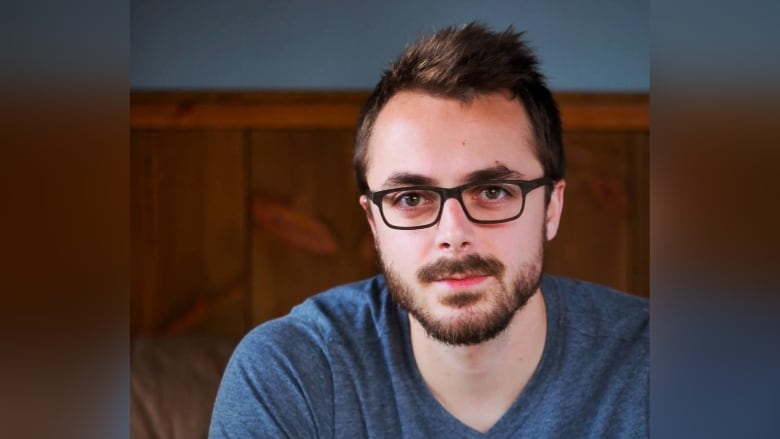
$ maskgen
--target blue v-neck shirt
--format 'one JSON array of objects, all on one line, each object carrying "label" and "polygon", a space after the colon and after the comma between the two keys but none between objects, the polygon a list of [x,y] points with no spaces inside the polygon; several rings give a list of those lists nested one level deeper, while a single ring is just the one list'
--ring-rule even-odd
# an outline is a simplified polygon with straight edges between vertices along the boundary
[{"label": "blue v-neck shirt", "polygon": [[430,393],[419,372],[412,353],[407,314],[393,303],[382,276],[328,290],[305,301],[284,317],[264,323],[247,334],[239,344],[227,365],[213,410],[209,438],[291,437],[295,438],[648,438],[648,387],[649,365],[648,301],[591,283],[545,275],[542,282],[548,325],[543,357],[527,386],[500,420],[483,435],[452,417]]}]

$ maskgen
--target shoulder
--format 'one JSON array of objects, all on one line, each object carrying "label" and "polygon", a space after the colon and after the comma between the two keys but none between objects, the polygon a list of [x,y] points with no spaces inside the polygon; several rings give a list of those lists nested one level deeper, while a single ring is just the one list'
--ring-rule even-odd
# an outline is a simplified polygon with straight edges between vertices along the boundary
[{"label": "shoulder", "polygon": [[647,340],[649,336],[649,303],[646,299],[594,283],[557,276],[545,275],[542,288],[545,298],[558,307],[557,317],[561,324],[586,334],[599,337],[609,337],[626,340]]},{"label": "shoulder", "polygon": [[239,344],[237,351],[249,352],[275,347],[285,350],[296,350],[300,347],[308,351],[314,346],[324,349],[328,343],[345,336],[357,336],[366,330],[370,331],[375,324],[375,320],[381,317],[387,310],[387,296],[383,276],[378,276],[364,280],[339,286],[313,296],[293,308],[290,313],[284,316],[264,323],[256,327],[247,334]]},{"label": "shoulder", "polygon": [[213,437],[223,437],[235,434],[242,437],[332,437],[335,388],[334,358],[341,358],[346,350],[340,348],[351,340],[360,340],[375,332],[367,323],[383,304],[383,278],[374,278],[338,287],[312,297],[296,307],[287,315],[261,324],[245,335],[234,350],[224,373],[213,411],[211,430]]},{"label": "shoulder", "polygon": [[324,342],[343,341],[344,338],[372,336],[378,331],[377,326],[385,324],[389,314],[395,309],[386,288],[383,276],[376,276],[371,278],[336,287],[311,297],[293,309],[283,320],[306,326],[317,332]]}]

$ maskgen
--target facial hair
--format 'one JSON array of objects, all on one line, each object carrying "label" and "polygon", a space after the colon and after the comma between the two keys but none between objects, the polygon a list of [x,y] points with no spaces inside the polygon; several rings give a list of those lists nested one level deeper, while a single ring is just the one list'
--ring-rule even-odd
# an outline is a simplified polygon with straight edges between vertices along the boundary
[{"label": "facial hair", "polygon": [[442,258],[425,265],[417,271],[416,276],[419,283],[424,284],[458,274],[493,276],[498,282],[498,286],[488,289],[463,292],[448,295],[440,301],[444,305],[453,308],[462,308],[482,300],[491,302],[491,307],[487,312],[473,313],[454,319],[444,319],[436,318],[425,305],[421,297],[423,292],[417,291],[400,277],[387,262],[379,250],[379,257],[389,290],[396,303],[418,321],[430,337],[449,345],[458,346],[474,345],[493,339],[507,328],[515,314],[524,306],[537,290],[541,282],[544,251],[543,243],[536,258],[519,266],[515,277],[507,284],[503,279],[505,268],[504,264],[494,257],[471,254],[458,259]]}]

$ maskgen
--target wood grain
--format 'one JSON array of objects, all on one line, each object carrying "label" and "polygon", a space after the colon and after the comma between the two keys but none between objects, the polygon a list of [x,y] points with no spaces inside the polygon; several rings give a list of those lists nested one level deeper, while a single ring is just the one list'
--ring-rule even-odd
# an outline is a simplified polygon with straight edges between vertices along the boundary
[{"label": "wood grain", "polygon": [[335,241],[336,252],[313,252],[311,248],[295,244],[266,228],[255,227],[252,231],[252,305],[253,321],[259,322],[288,313],[289,309],[311,295],[337,285],[367,277],[377,272],[372,261],[360,256],[362,239],[368,231],[368,225],[360,207],[351,167],[351,148],[353,133],[349,130],[256,130],[251,133],[252,192],[255,199],[273,200],[298,216],[324,229]]},{"label": "wood grain", "polygon": [[[368,92],[226,92],[222,93],[196,92],[131,92],[130,125],[134,128],[212,128],[295,129],[354,129],[362,105],[367,96]],[[649,129],[649,100],[647,94],[607,94],[555,93],[564,127],[568,130],[606,130]]]},{"label": "wood grain", "polygon": [[[238,280],[248,285],[248,271],[246,266],[247,214],[246,178],[243,172],[244,139],[241,131],[167,130],[134,130],[131,137],[132,175],[131,197],[134,208],[131,213],[132,231],[131,256],[134,263],[131,291],[131,334],[157,334],[185,314],[192,304],[203,300],[209,303]],[[208,333],[222,332],[226,335],[237,335],[246,331],[248,322],[236,317],[247,303],[216,302],[217,311],[199,319],[197,329]]]},{"label": "wood grain", "polygon": [[639,131],[603,132],[585,130],[567,132],[564,139],[568,153],[567,182],[564,209],[558,235],[548,246],[545,264],[546,272],[593,281],[642,296],[649,296],[647,268],[648,254],[648,213],[647,133]]},{"label": "wood grain", "polygon": [[294,246],[305,249],[313,253],[323,255],[333,255],[339,252],[338,243],[326,225],[314,218],[283,203],[264,197],[257,196],[253,198],[252,209],[252,215],[255,225],[267,233],[286,241]]}]

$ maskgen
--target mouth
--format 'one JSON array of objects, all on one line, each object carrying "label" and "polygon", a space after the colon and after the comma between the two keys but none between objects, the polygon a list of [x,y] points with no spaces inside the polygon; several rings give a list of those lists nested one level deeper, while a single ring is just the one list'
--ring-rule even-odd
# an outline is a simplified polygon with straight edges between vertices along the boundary
[{"label": "mouth", "polygon": [[481,283],[490,276],[481,274],[455,274],[436,280],[435,284],[442,284],[454,289],[472,287]]}]

